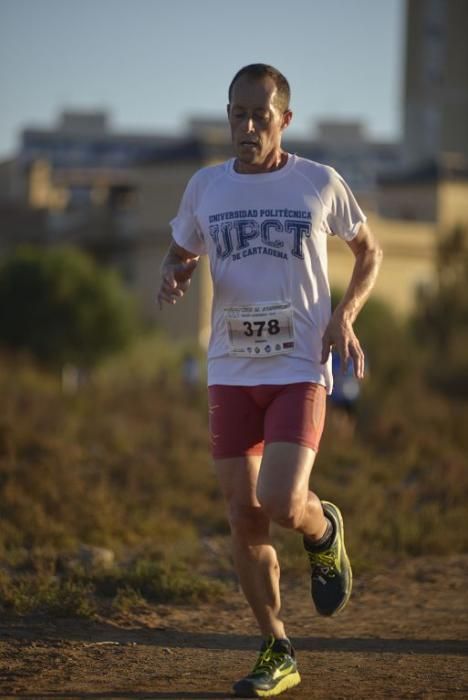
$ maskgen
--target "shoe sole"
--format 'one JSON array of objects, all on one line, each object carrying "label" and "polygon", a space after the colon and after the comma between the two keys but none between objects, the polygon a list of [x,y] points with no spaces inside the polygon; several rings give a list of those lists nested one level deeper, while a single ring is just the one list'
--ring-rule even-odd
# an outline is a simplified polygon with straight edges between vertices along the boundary
[{"label": "shoe sole", "polygon": [[299,672],[296,672],[289,674],[280,680],[276,686],[272,689],[268,690],[253,689],[252,686],[238,689],[233,691],[236,697],[252,698],[257,697],[269,697],[276,696],[296,686],[301,682],[301,678]]},{"label": "shoe sole", "polygon": [[331,515],[337,522],[342,544],[342,549],[343,557],[349,571],[349,579],[347,592],[341,604],[331,613],[318,613],[324,616],[330,617],[340,613],[349,601],[351,595],[353,582],[353,577],[351,564],[345,548],[344,529],[343,519],[340,511],[337,506],[327,501],[321,501],[325,513],[327,514],[327,509],[331,510]]}]

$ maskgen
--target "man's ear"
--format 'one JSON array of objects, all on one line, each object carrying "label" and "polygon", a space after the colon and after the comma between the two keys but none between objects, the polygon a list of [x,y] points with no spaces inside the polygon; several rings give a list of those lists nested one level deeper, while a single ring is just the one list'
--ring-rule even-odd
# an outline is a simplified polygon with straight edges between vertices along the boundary
[{"label": "man's ear", "polygon": [[281,128],[282,130],[286,129],[289,125],[293,117],[293,115],[292,111],[288,110],[283,114],[282,124]]},{"label": "man's ear", "polygon": [[228,103],[226,107],[227,115],[229,119],[230,109],[230,103]]}]

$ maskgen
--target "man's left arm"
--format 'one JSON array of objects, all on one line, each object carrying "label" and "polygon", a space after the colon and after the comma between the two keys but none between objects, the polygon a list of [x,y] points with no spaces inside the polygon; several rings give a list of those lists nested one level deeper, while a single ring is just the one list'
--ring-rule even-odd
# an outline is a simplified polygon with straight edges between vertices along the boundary
[{"label": "man's left arm", "polygon": [[364,375],[364,354],[358,339],[354,332],[353,325],[359,312],[368,298],[376,280],[383,256],[382,250],[367,224],[362,223],[357,234],[351,241],[346,241],[355,257],[354,267],[349,285],[343,297],[333,313],[323,337],[321,362],[325,363],[328,359],[331,348],[335,347],[339,353],[341,365],[344,371],[348,364],[349,358],[352,359],[355,376],[361,380]]}]

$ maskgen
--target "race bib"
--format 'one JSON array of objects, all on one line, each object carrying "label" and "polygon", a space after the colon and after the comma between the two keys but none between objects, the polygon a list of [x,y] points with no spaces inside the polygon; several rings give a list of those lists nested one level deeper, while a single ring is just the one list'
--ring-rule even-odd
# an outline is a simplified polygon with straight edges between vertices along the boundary
[{"label": "race bib", "polygon": [[293,310],[290,302],[262,302],[256,304],[225,308],[225,315],[227,335],[230,348],[230,355],[247,357],[260,358],[281,354],[291,353],[295,346],[293,319]]}]

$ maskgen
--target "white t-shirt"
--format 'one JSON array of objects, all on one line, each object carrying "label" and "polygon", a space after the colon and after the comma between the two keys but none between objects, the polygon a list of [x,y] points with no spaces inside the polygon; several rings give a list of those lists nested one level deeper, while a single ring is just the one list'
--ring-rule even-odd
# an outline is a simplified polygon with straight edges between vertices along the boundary
[{"label": "white t-shirt", "polygon": [[199,170],[188,183],[177,215],[171,222],[173,237],[177,244],[197,255],[208,254],[213,284],[212,329],[208,352],[208,384],[244,385],[285,384],[307,381],[322,383],[332,392],[331,358],[325,366],[320,363],[322,338],[331,314],[330,292],[327,270],[327,236],[334,234],[347,241],[353,238],[366,218],[346,183],[333,168],[290,154],[286,165],[279,170],[260,174],[239,174],[234,169],[235,159]]}]

